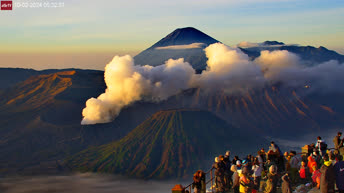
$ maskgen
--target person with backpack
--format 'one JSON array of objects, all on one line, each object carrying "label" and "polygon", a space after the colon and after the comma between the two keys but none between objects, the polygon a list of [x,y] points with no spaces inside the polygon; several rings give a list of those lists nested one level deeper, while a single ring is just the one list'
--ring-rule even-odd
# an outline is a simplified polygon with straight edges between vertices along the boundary
[{"label": "person with backpack", "polygon": [[316,150],[318,150],[321,156],[322,156],[326,154],[327,146],[326,142],[323,140],[322,139],[319,135],[317,138],[317,142],[315,148],[316,146]]}]

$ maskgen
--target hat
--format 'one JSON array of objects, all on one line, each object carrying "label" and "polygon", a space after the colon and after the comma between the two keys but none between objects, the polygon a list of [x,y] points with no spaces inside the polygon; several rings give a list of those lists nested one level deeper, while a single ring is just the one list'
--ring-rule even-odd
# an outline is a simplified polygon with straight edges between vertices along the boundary
[{"label": "hat", "polygon": [[237,160],[236,163],[236,165],[241,165],[241,161],[239,160]]}]

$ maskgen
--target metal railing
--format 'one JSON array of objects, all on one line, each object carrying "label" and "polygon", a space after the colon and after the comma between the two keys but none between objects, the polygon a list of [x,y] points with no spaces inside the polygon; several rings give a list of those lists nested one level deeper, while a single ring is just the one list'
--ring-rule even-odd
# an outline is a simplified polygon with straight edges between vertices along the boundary
[{"label": "metal railing", "polygon": [[[211,183],[211,187],[210,188],[212,193],[216,192],[214,191],[215,185],[214,180],[213,171],[215,168],[211,167],[213,168],[209,169],[206,173],[205,171],[205,175],[209,174],[210,176],[210,178],[207,182],[206,179],[207,179],[205,176],[205,191],[207,191],[206,185],[210,183]],[[191,183],[182,189],[184,190],[184,191],[188,189],[190,193],[192,193],[192,186],[193,182]],[[297,152],[296,155],[302,155],[307,154],[309,153],[303,152]],[[329,148],[326,150],[333,150],[336,148]],[[264,164],[267,162],[262,162],[262,164]]]},{"label": "metal railing", "polygon": [[[214,168],[209,169],[206,173],[205,171],[205,176],[208,174],[210,175],[210,178],[207,182],[206,180],[207,178],[205,177],[205,193],[207,189],[207,187],[206,189],[207,185],[207,184],[211,183],[211,192],[213,193],[214,191],[214,184],[213,180],[214,180],[213,172]],[[191,183],[185,187],[184,186],[184,190],[189,189],[189,192],[191,193],[192,190],[191,190],[193,182]]]}]

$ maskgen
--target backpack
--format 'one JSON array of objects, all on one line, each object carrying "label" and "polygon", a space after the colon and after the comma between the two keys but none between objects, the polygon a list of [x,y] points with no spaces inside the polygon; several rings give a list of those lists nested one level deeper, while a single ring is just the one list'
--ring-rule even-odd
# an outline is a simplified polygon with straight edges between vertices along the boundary
[{"label": "backpack", "polygon": [[320,142],[320,146],[319,144],[320,148],[321,151],[327,150],[327,144],[324,142]]}]

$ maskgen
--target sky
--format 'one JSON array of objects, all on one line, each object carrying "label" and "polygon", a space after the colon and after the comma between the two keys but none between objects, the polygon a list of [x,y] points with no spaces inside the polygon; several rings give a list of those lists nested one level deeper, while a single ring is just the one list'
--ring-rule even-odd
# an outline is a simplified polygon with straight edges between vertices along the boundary
[{"label": "sky", "polygon": [[[192,26],[228,45],[233,46],[243,41],[256,42],[262,42],[266,40],[275,40],[290,44],[310,45],[315,47],[324,46],[344,55],[344,0],[338,0],[184,0],[99,0],[95,1],[87,0],[13,0],[14,7],[12,11],[0,11],[0,67],[18,67],[38,69],[59,68],[74,68],[103,69],[113,56],[128,54],[133,56],[155,43],[177,28]],[[42,3],[42,7],[21,7],[26,3],[30,6]]]}]

